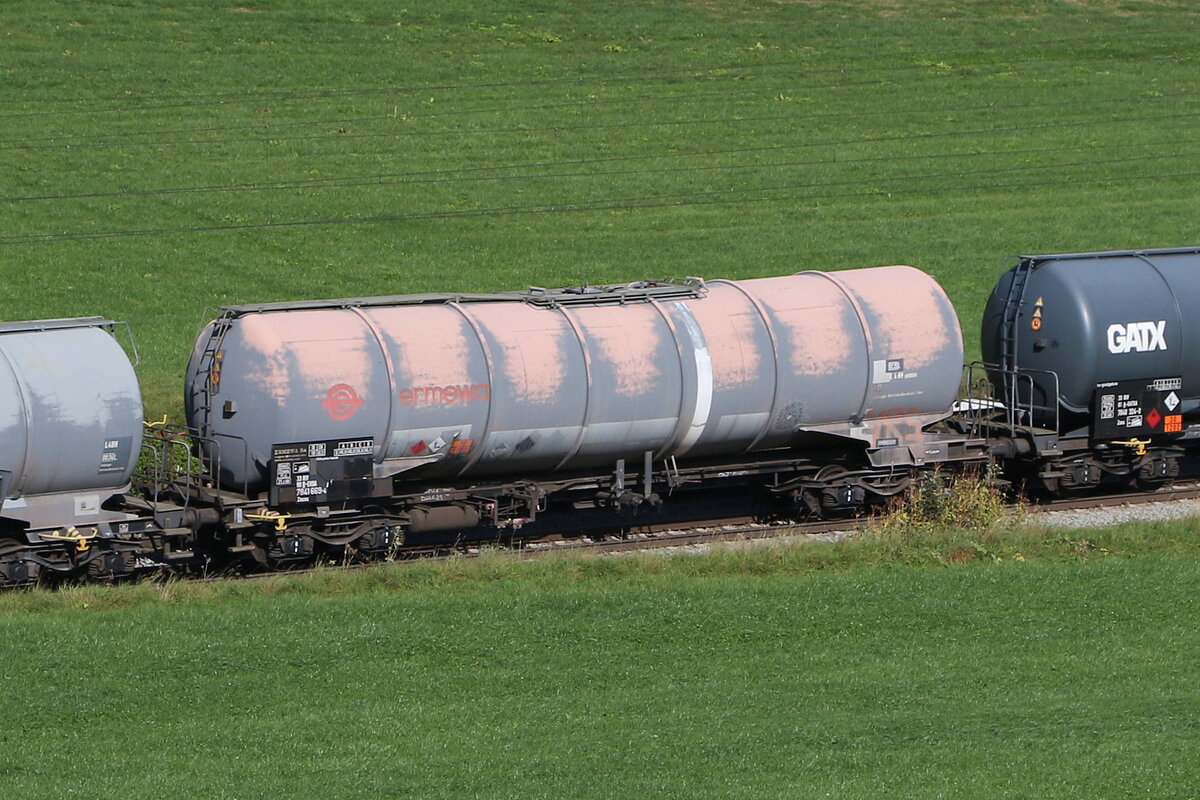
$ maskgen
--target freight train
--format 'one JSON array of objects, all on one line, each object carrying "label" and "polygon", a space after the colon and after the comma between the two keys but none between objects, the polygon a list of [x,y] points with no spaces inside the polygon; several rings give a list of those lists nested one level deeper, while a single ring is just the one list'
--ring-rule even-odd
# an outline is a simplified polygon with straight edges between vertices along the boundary
[{"label": "freight train", "polygon": [[47,577],[109,579],[144,571],[246,563],[275,569],[321,556],[381,558],[415,543],[511,539],[557,528],[619,527],[733,511],[794,517],[851,513],[900,494],[924,471],[996,464],[1010,480],[1057,495],[1111,484],[1153,486],[1172,480],[1200,431],[1200,248],[1023,256],[991,292],[982,323],[982,362],[964,366],[960,321],[940,285],[918,269],[896,266],[737,281],[689,279],[488,294],[410,295],[226,307],[200,334],[184,374],[186,426],[144,425],[139,387],[129,358],[113,336],[117,323],[99,317],[0,324],[0,585],[27,585]]}]

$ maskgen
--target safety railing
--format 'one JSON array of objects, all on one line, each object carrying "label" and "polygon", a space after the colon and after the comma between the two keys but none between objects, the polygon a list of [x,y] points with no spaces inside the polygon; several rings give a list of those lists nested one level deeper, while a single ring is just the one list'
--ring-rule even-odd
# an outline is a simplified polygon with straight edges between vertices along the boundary
[{"label": "safety railing", "polygon": [[1060,425],[1059,380],[1057,373],[1049,370],[1009,369],[996,364],[975,361],[965,366],[964,397],[955,404],[955,416],[971,435],[981,435],[998,425],[1032,432],[1038,429],[1058,430]]}]

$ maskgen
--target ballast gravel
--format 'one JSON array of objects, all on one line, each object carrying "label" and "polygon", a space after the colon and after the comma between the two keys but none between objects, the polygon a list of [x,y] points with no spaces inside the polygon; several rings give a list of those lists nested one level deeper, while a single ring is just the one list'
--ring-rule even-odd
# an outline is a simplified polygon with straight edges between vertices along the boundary
[{"label": "ballast gravel", "polygon": [[1187,499],[1145,503],[1089,509],[1047,512],[1034,516],[1031,521],[1055,527],[1072,528],[1092,528],[1141,521],[1164,521],[1200,517],[1200,500]]}]

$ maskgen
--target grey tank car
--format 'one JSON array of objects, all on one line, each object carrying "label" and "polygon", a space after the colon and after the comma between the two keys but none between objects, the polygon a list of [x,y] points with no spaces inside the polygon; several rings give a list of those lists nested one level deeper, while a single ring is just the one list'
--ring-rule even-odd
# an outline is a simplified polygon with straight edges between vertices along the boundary
[{"label": "grey tank car", "polygon": [[[137,514],[108,506],[128,489],[143,439],[143,411],[139,384],[130,360],[111,333],[115,322],[99,317],[0,323],[0,499],[0,582],[28,582],[44,568],[66,571],[91,565],[94,571],[113,567],[112,548],[93,547],[93,543],[122,540],[143,529]],[[21,553],[21,559],[7,563],[2,555],[8,551]]]},{"label": "grey tank car", "polygon": [[268,487],[275,499],[302,503],[381,493],[374,482],[399,476],[427,481],[572,474],[609,469],[623,458],[647,464],[673,459],[705,460],[789,447],[821,435],[846,439],[869,452],[875,465],[921,464],[938,450],[922,429],[948,415],[961,379],[962,341],[957,317],[947,296],[931,277],[911,267],[897,266],[737,281],[683,281],[485,295],[403,296],[229,307],[201,333],[188,367],[184,392],[189,426],[199,434],[227,489],[253,493]]},{"label": "grey tank car", "polygon": [[57,504],[68,506],[81,526],[102,518],[101,503],[128,485],[142,440],[143,416],[140,388],[129,358],[110,333],[111,321],[94,317],[0,324],[0,451],[6,455],[0,474],[0,493],[3,497],[3,516],[38,524],[38,507]]}]

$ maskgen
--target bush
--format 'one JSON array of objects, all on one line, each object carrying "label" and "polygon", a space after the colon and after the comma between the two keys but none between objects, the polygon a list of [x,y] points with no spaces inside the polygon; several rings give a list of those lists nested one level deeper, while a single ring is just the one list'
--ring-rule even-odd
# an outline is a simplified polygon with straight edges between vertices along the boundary
[{"label": "bush", "polygon": [[909,492],[894,501],[881,525],[881,531],[888,533],[911,533],[950,530],[986,531],[1011,515],[1011,508],[1006,504],[992,472],[988,469],[978,473],[969,473],[953,476],[937,471],[922,475]]}]

